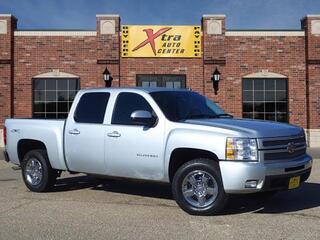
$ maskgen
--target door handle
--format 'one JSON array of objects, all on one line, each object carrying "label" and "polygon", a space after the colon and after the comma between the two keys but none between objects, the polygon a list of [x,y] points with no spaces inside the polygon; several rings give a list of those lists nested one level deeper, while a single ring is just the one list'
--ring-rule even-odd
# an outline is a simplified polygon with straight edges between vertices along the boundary
[{"label": "door handle", "polygon": [[106,136],[111,137],[120,137],[121,135],[119,132],[115,131],[111,132],[106,134],[108,135]]},{"label": "door handle", "polygon": [[76,135],[80,134],[80,131],[78,129],[75,129],[67,131],[70,133],[68,134]]}]

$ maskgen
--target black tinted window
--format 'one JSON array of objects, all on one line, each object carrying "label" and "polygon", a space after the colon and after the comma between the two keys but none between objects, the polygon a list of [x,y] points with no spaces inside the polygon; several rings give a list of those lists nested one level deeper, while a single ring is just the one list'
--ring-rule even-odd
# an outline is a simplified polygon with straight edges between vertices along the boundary
[{"label": "black tinted window", "polygon": [[56,119],[67,118],[70,107],[79,88],[79,79],[40,79],[36,78],[38,79],[33,79],[33,118],[41,118]]},{"label": "black tinted window", "polygon": [[132,112],[139,110],[143,110],[148,111],[152,113],[152,109],[148,102],[141,96],[137,94],[133,93],[120,93],[117,99],[112,119],[112,124],[133,125],[135,125],[130,116],[131,116]]},{"label": "black tinted window", "polygon": [[76,122],[83,123],[103,123],[105,113],[110,94],[108,93],[85,93],[81,98],[78,104],[74,115],[74,119]]},{"label": "black tinted window", "polygon": [[288,122],[288,118],[287,79],[243,79],[243,118],[250,118],[268,120],[283,122]]},{"label": "black tinted window", "polygon": [[171,121],[179,121],[188,119],[207,118],[212,118],[217,117],[220,115],[224,115],[225,113],[218,105],[201,95],[197,93],[189,91],[176,92],[174,91],[154,92],[150,94],[156,102],[163,112],[167,118]]}]

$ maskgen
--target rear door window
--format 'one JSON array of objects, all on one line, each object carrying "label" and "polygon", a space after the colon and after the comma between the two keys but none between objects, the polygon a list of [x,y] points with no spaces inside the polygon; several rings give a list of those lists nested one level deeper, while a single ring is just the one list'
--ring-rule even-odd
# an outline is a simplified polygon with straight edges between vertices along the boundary
[{"label": "rear door window", "polygon": [[74,120],[79,123],[89,123],[102,124],[103,122],[106,109],[107,105],[110,95],[110,93],[102,92],[99,92],[95,93],[87,93],[81,96],[81,98],[78,104],[74,114]]}]

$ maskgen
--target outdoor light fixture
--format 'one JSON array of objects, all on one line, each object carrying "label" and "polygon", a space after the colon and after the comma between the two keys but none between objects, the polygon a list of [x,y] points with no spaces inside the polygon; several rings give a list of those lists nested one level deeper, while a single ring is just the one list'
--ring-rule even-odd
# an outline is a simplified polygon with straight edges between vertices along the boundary
[{"label": "outdoor light fixture", "polygon": [[113,78],[110,73],[107,67],[106,67],[103,73],[103,79],[105,82],[105,87],[111,87],[112,82]]},{"label": "outdoor light fixture", "polygon": [[217,68],[216,68],[211,79],[213,82],[213,86],[215,95],[217,95],[219,88],[219,82],[221,77],[221,73],[219,72]]}]

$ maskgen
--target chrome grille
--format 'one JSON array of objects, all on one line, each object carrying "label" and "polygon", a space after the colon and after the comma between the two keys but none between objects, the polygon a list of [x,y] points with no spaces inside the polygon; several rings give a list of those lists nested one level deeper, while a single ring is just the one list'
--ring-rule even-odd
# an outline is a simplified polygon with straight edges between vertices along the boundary
[{"label": "chrome grille", "polygon": [[293,160],[298,158],[301,157],[306,154],[306,143],[305,136],[296,136],[294,137],[290,137],[262,139],[260,142],[260,148],[262,151],[263,160],[266,161],[284,161]]},{"label": "chrome grille", "polygon": [[293,159],[302,156],[306,153],[306,148],[295,151],[294,153],[290,153],[286,151],[284,152],[275,152],[271,153],[265,152],[264,155],[264,160],[267,161],[284,160]]},{"label": "chrome grille", "polygon": [[263,140],[262,145],[263,143],[263,147],[275,147],[283,145],[288,145],[289,143],[293,143],[297,145],[301,145],[305,144],[306,141],[304,136],[298,136],[295,138],[277,139],[267,139]]}]

